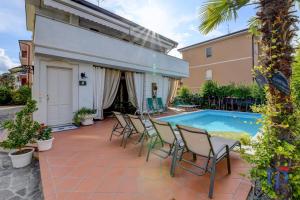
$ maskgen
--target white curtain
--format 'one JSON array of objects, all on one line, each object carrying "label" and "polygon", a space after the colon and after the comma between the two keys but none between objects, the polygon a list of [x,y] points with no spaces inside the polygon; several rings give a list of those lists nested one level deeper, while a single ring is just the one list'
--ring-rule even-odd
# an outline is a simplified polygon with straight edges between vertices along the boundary
[{"label": "white curtain", "polygon": [[179,84],[179,80],[172,78],[170,78],[170,83],[169,94],[167,99],[167,103],[171,103],[175,97],[177,93],[177,91]]},{"label": "white curtain", "polygon": [[95,67],[94,70],[94,102],[94,109],[96,109],[96,119],[103,119],[103,96],[105,80],[105,68]]},{"label": "white curtain", "polygon": [[137,108],[137,101],[135,87],[134,81],[134,77],[133,72],[125,72],[126,85],[128,93],[129,99],[129,100],[133,106]]},{"label": "white curtain", "polygon": [[167,102],[169,94],[170,88],[170,81],[168,77],[163,77],[163,81],[162,92],[162,98],[163,104],[167,107],[168,102],[167,104]]},{"label": "white curtain", "polygon": [[110,107],[113,103],[117,93],[120,81],[121,74],[120,70],[106,69],[105,78],[105,82],[103,96],[103,109],[106,109]]},{"label": "white curtain", "polygon": [[137,110],[140,114],[141,113],[143,112],[144,102],[144,85],[145,75],[142,73],[135,73],[133,74],[135,89],[137,104]]}]

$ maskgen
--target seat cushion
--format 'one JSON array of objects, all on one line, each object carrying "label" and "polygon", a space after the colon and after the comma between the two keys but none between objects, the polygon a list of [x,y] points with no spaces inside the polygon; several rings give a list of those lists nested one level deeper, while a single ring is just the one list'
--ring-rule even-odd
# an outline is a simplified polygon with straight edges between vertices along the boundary
[{"label": "seat cushion", "polygon": [[[225,138],[222,137],[212,136],[210,139],[213,149],[215,153],[219,151],[224,145],[228,145],[229,149],[230,150],[231,150],[236,146],[240,144],[240,142],[239,141]],[[219,158],[225,154],[226,152],[226,148],[222,148],[224,149],[219,153],[217,158]]]}]

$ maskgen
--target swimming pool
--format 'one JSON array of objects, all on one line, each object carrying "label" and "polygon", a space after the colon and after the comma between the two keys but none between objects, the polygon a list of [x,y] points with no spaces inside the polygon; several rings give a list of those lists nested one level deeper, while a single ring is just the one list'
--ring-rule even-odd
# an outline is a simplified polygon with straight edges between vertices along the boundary
[{"label": "swimming pool", "polygon": [[252,136],[256,135],[262,125],[257,123],[257,120],[261,118],[261,114],[244,112],[225,111],[213,110],[205,110],[203,111],[199,111],[188,113],[180,114],[172,116],[159,118],[163,121],[169,122],[173,125],[178,124],[189,126],[197,128],[205,129],[209,132],[227,132],[242,133],[246,133]]}]

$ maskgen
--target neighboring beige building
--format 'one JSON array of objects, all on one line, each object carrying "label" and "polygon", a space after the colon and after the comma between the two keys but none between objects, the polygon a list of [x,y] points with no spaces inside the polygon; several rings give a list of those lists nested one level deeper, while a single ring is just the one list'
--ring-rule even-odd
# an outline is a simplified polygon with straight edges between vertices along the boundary
[{"label": "neighboring beige building", "polygon": [[240,31],[228,34],[223,36],[199,43],[179,49],[182,54],[183,59],[189,62],[189,70],[190,74],[189,78],[183,79],[182,84],[190,88],[193,93],[198,92],[202,84],[207,80],[213,80],[222,85],[231,83],[242,84],[249,84],[253,83],[252,71],[253,67],[257,62],[257,45],[253,36],[248,32],[248,28]]}]

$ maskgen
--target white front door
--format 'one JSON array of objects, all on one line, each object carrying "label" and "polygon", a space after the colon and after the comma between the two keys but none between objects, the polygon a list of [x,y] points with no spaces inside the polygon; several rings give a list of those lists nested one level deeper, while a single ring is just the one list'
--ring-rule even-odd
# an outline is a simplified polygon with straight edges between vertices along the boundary
[{"label": "white front door", "polygon": [[72,70],[70,69],[63,68],[47,67],[47,125],[51,126],[56,125],[67,124],[72,122],[73,115],[72,110]]}]

